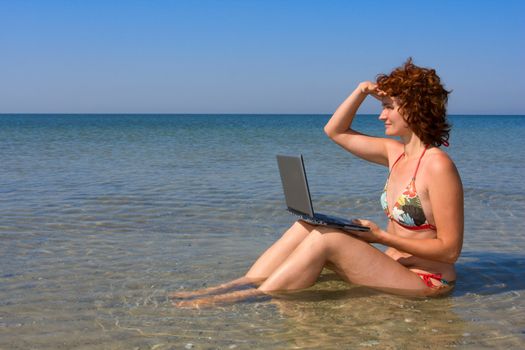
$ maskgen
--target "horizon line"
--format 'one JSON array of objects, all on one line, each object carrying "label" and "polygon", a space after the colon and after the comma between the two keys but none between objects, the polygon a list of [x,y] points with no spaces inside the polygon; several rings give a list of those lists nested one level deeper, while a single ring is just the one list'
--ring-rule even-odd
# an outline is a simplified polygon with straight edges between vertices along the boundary
[{"label": "horizon line", "polygon": [[[221,116],[228,115],[235,116],[239,115],[252,116],[262,116],[283,115],[296,116],[300,115],[307,116],[322,116],[331,115],[334,113],[280,113],[276,112],[270,113],[238,113],[240,112],[232,113],[203,113],[165,112],[160,113],[150,112],[141,113],[139,112],[96,112],[92,113],[88,112],[16,112],[12,113],[8,112],[0,112],[0,116],[9,115],[106,115],[110,116],[127,115],[142,115],[146,116],[157,115],[186,115],[190,116],[213,115]],[[446,116],[525,116],[525,114],[502,114],[486,113],[482,114],[476,113],[453,113]],[[374,113],[356,113],[356,115],[371,116],[377,116],[380,114]]]}]

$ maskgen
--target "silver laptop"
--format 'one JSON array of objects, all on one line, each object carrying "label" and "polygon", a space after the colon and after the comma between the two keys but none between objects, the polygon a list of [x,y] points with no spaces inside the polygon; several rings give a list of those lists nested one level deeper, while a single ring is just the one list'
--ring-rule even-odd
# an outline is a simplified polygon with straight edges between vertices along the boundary
[{"label": "silver laptop", "polygon": [[293,156],[277,155],[277,159],[287,207],[290,212],[299,217],[299,219],[311,224],[327,226],[349,231],[353,230],[358,231],[369,231],[369,228],[358,225],[349,220],[333,216],[326,215],[314,212],[310,194],[302,155],[298,156]]}]

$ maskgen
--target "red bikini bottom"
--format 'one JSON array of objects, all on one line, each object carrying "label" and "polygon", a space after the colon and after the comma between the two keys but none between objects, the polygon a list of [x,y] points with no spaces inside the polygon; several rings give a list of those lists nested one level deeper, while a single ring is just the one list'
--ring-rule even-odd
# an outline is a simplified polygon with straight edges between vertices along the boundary
[{"label": "red bikini bottom", "polygon": [[[420,276],[423,281],[428,287],[433,288],[440,288],[448,286],[452,283],[442,278],[442,274],[440,273],[435,274],[427,273],[420,273],[416,272],[417,275]],[[441,283],[441,285],[435,285],[431,280],[435,280]]]}]

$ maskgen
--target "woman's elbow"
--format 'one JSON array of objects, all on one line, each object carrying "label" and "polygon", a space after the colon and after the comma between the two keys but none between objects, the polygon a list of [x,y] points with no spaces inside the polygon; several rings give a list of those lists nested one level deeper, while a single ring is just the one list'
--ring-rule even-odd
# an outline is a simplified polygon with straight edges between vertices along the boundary
[{"label": "woman's elbow", "polygon": [[458,233],[454,234],[450,234],[444,235],[440,238],[437,239],[441,242],[441,247],[439,248],[440,254],[439,252],[440,257],[438,261],[450,264],[454,264],[459,258],[462,250],[463,242],[463,234]]},{"label": "woman's elbow", "polygon": [[335,131],[327,126],[325,126],[324,128],[324,132],[330,139],[334,139],[333,138],[335,135],[336,134]]},{"label": "woman's elbow", "polygon": [[459,254],[455,254],[449,254],[440,261],[449,264],[453,264],[458,260],[459,256]]},{"label": "woman's elbow", "polygon": [[457,248],[454,248],[447,250],[446,254],[442,257],[441,261],[449,264],[453,264],[458,260],[461,253],[461,247]]}]

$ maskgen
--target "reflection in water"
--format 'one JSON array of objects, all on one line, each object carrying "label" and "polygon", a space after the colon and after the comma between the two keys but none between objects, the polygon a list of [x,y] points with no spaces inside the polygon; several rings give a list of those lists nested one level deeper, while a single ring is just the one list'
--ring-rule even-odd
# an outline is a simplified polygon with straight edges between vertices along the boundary
[{"label": "reflection in water", "polygon": [[453,311],[453,301],[449,298],[406,298],[389,295],[358,286],[349,287],[346,283],[335,281],[320,282],[309,290],[295,293],[272,300],[272,304],[276,305],[279,312],[286,320],[287,337],[293,345],[302,348],[338,348],[346,346],[376,346],[380,348],[399,347],[417,348],[422,346],[440,348],[464,343],[465,321]]}]

